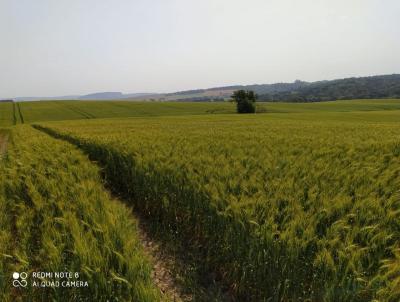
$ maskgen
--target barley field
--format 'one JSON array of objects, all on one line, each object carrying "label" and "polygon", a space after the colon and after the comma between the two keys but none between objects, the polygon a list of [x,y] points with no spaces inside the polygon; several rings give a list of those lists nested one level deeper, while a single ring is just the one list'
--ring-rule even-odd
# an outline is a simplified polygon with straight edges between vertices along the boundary
[{"label": "barley field", "polygon": [[[82,271],[85,277],[98,287],[88,289],[93,297],[118,297],[118,301],[166,301],[150,278],[151,268],[138,243],[136,220],[128,214],[131,209],[147,219],[155,231],[197,258],[195,269],[214,276],[234,301],[350,301],[399,302],[400,295],[400,100],[356,100],[306,104],[274,103],[259,104],[256,115],[235,115],[233,104],[222,103],[40,102],[28,102],[13,106],[3,120],[7,120],[8,150],[0,161],[0,225],[0,293],[6,302],[22,297],[11,289],[6,276],[13,270],[55,269],[61,266]],[[72,299],[89,292],[79,291],[45,292],[50,299]],[[124,205],[111,198],[104,185],[128,204]],[[33,296],[43,292],[32,289],[26,293]]]}]

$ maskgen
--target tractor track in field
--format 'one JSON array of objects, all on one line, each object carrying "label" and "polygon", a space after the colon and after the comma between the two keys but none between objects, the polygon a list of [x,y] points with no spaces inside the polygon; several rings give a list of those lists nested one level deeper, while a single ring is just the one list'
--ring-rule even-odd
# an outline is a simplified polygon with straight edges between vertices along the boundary
[{"label": "tractor track in field", "polygon": [[77,108],[72,105],[68,105],[70,106],[67,106],[67,108],[74,112],[79,114],[83,116],[87,119],[91,119],[96,118],[95,116],[81,109]]},{"label": "tractor track in field", "polygon": [[13,121],[13,125],[16,125],[17,123],[16,107],[16,103],[15,102],[11,103],[13,104],[12,109],[13,109],[12,111],[13,117],[12,115]]},{"label": "tractor track in field", "polygon": [[85,119],[92,119],[96,118],[94,115],[83,110],[74,106],[75,105],[69,104],[64,102],[54,101],[54,105],[55,104],[61,108],[70,110],[72,112],[81,116]]},{"label": "tractor track in field", "polygon": [[[193,301],[202,302],[209,302],[213,301],[224,302],[233,302],[237,301],[226,286],[212,274],[208,275],[198,275],[195,271],[194,266],[199,265],[190,253],[188,254],[182,244],[174,239],[161,237],[153,228],[151,219],[133,208],[129,198],[122,195],[118,192],[114,191],[111,185],[107,184],[106,177],[102,174],[101,176],[104,181],[104,190],[108,191],[113,200],[124,204],[131,209],[132,218],[138,222],[138,234],[144,253],[150,260],[153,269],[152,274],[152,278],[154,283],[165,296],[172,302],[189,302]],[[49,129],[38,125],[32,125],[33,128],[46,134],[58,140],[61,140],[69,143],[85,154],[92,163],[102,168],[98,162],[90,159],[90,154],[80,148],[79,145]]]},{"label": "tractor track in field", "polygon": [[22,114],[20,104],[18,103],[16,103],[18,114],[19,118],[21,123],[24,124],[24,118]]},{"label": "tractor track in field", "polygon": [[[138,231],[139,239],[145,255],[149,259],[153,269],[151,275],[154,283],[168,300],[172,302],[188,302],[193,301],[192,295],[183,294],[183,287],[179,285],[174,276],[173,269],[176,265],[174,257],[165,252],[161,246],[161,244],[152,239],[152,237],[148,231],[147,223],[142,218],[138,217],[135,213],[131,212],[132,219],[138,222]],[[113,201],[122,203],[127,205],[129,204],[117,196],[104,186],[104,190],[108,191]],[[55,139],[62,140],[62,139],[55,137],[44,131],[35,127],[33,128],[47,134]],[[71,144],[72,145],[87,156],[84,152],[75,145]],[[97,164],[92,161],[95,166]],[[1,141],[1,135],[0,137],[0,143]]]},{"label": "tractor track in field", "polygon": [[13,121],[13,125],[15,125],[20,124],[18,123],[24,124],[24,118],[21,109],[20,104],[17,102],[13,102],[13,113],[12,111],[13,117],[12,115]]},{"label": "tractor track in field", "polygon": [[185,295],[182,287],[177,282],[174,277],[173,268],[176,264],[176,260],[172,256],[165,253],[162,248],[161,244],[153,240],[146,229],[145,222],[140,218],[135,215],[134,217],[139,223],[139,238],[143,247],[144,252],[151,262],[153,267],[152,276],[153,281],[163,294],[167,296],[171,301],[178,302],[186,302],[193,301],[193,297],[190,295]]}]

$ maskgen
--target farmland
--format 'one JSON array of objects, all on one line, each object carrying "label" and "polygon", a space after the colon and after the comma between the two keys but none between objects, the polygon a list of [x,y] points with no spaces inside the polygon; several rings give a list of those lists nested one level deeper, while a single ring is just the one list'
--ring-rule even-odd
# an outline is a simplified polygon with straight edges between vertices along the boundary
[{"label": "farmland", "polygon": [[45,102],[19,102],[21,110],[25,123],[29,123],[38,121],[67,120],[85,119],[104,118],[152,116],[175,115],[190,115],[216,113],[234,112],[234,108],[233,104],[225,103],[178,103],[168,102],[163,103],[155,102],[139,102],[117,101],[47,101]]},{"label": "farmland", "polygon": [[[12,143],[8,150],[7,157],[0,161],[0,301],[86,301],[88,296],[97,301],[106,301],[116,297],[128,301],[161,301],[161,295],[152,282],[150,276],[151,268],[141,249],[137,232],[137,223],[129,214],[129,209],[114,200],[103,189],[98,169],[88,161],[86,157],[70,144],[56,140],[27,126],[20,126],[12,131]],[[37,270],[47,272],[80,272],[79,280],[88,282],[88,287],[66,288],[45,288],[30,286],[20,291],[13,290],[10,278],[12,272],[26,272],[31,273]],[[46,278],[37,281],[44,282]]]},{"label": "farmland", "polygon": [[[11,255],[0,264],[2,270],[38,267],[64,265],[68,261],[61,257],[60,246],[68,246],[70,269],[88,267],[85,277],[101,285],[99,291],[109,294],[113,291],[123,299],[141,296],[142,301],[157,301],[160,297],[149,279],[148,265],[137,244],[135,224],[126,214],[127,207],[115,202],[103,190],[98,167],[86,159],[81,150],[100,167],[108,187],[124,199],[131,208],[147,218],[156,232],[169,238],[172,232],[174,243],[198,257],[199,270],[213,273],[238,301],[379,301],[394,302],[400,300],[400,100],[360,100],[306,104],[275,103],[259,105],[259,111],[266,114],[235,115],[233,104],[219,103],[43,102],[20,103],[15,119],[6,117],[1,119],[34,124],[11,127],[12,142],[2,168],[4,172],[0,184],[6,198],[2,200],[2,254]],[[19,235],[18,245],[7,244],[13,231],[10,226],[27,229],[34,225],[38,221],[36,228],[47,230],[38,240],[35,232]],[[144,269],[139,278],[144,285],[132,288],[123,284],[136,284],[139,276],[131,274],[138,266]],[[48,225],[60,228],[65,237],[74,239],[73,243],[57,236]],[[48,255],[48,259],[32,258],[27,251],[39,251]],[[72,226],[90,229],[89,237],[78,237],[80,231]],[[114,287],[109,288],[99,276],[115,280]],[[109,248],[100,250],[100,240],[106,240]],[[117,251],[123,258],[111,256],[105,251]],[[10,290],[4,286],[1,293],[7,294]],[[86,222],[83,226],[77,223],[77,218]]]},{"label": "farmland", "polygon": [[[195,115],[218,114],[231,114],[235,112],[235,106],[231,103],[222,102],[206,103],[198,102],[194,103],[174,102],[141,102],[119,101],[38,101],[32,102],[0,103],[0,126],[4,127],[24,123],[32,123],[42,121],[72,120],[106,118],[120,118],[166,116]],[[309,119],[309,115],[321,112],[326,115],[333,114],[340,115],[344,112],[360,112],[363,114],[367,111],[378,113],[377,111],[385,113],[398,110],[400,109],[400,104],[398,100],[355,100],[351,101],[346,101],[315,103],[258,103],[258,113],[304,113],[305,119]]]}]

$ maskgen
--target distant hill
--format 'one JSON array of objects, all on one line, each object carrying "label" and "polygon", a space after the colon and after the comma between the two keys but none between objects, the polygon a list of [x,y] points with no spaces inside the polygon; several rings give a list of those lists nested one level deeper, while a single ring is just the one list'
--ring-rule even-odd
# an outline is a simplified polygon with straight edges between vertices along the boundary
[{"label": "distant hill", "polygon": [[124,94],[120,92],[100,92],[84,95],[69,95],[65,96],[43,97],[20,97],[12,98],[16,101],[29,101],[50,100],[109,100],[126,99],[147,98],[150,96],[155,95],[150,93],[138,93]]},{"label": "distant hill", "polygon": [[220,101],[229,99],[233,92],[238,89],[253,90],[259,95],[259,101],[277,101],[300,102],[311,102],[350,99],[390,98],[400,98],[400,74],[394,74],[392,75],[373,76],[367,77],[349,78],[326,81],[310,82],[306,82],[298,80],[292,83],[259,84],[249,85],[241,85],[182,91],[166,94],[153,95],[152,98],[158,100],[197,101]]},{"label": "distant hill", "polygon": [[327,101],[332,100],[370,98],[400,98],[400,74],[395,74],[391,75],[387,75],[340,79],[336,80],[312,82],[306,82],[298,80],[292,83],[257,84],[249,85],[239,85],[182,91],[171,93],[136,93],[124,94],[120,92],[99,92],[80,96],[78,95],[73,95],[57,97],[33,97],[13,98],[18,101],[29,100],[146,100],[169,101],[223,101],[229,99],[233,92],[239,89],[252,90],[256,92],[259,96],[260,101],[277,101],[304,102]]},{"label": "distant hill", "polygon": [[124,95],[120,92],[99,92],[101,93],[96,93],[84,95],[79,97],[79,99],[86,100],[99,100],[101,99],[106,100],[115,99],[119,99]]},{"label": "distant hill", "polygon": [[79,95],[69,95],[67,96],[46,97],[17,97],[13,98],[13,100],[18,101],[31,101],[50,100],[75,100],[79,98]]},{"label": "distant hill", "polygon": [[232,95],[233,91],[241,89],[252,90],[258,94],[275,93],[285,91],[292,91],[301,87],[308,85],[309,83],[297,80],[293,83],[285,83],[265,84],[243,85],[228,86],[222,87],[218,87],[206,89],[202,89],[183,91],[161,95],[158,96],[159,99],[167,100],[194,101],[203,101],[212,100],[217,101],[227,99]]},{"label": "distant hill", "polygon": [[220,100],[229,98],[234,90],[242,89],[255,91],[259,96],[260,101],[277,101],[300,102],[309,102],[351,99],[388,98],[400,98],[400,74],[394,74],[392,75],[372,76],[368,77],[350,78],[327,81],[309,82],[300,81],[298,80],[292,83],[287,83],[244,85],[231,86],[215,88],[183,91],[165,95],[161,98],[167,100],[190,101],[201,101]]}]

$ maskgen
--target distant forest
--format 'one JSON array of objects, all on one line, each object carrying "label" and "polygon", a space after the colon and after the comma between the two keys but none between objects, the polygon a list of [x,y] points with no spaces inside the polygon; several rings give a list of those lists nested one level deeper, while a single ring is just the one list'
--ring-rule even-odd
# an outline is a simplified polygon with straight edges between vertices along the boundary
[{"label": "distant forest", "polygon": [[328,81],[323,81],[310,83],[306,82],[297,81],[291,84],[285,84],[288,89],[279,91],[274,91],[263,93],[263,91],[255,89],[255,92],[258,93],[260,101],[276,101],[299,102],[309,102],[330,101],[337,100],[385,98],[400,98],[400,74],[393,74],[395,75],[373,76],[369,77],[351,78]]}]

